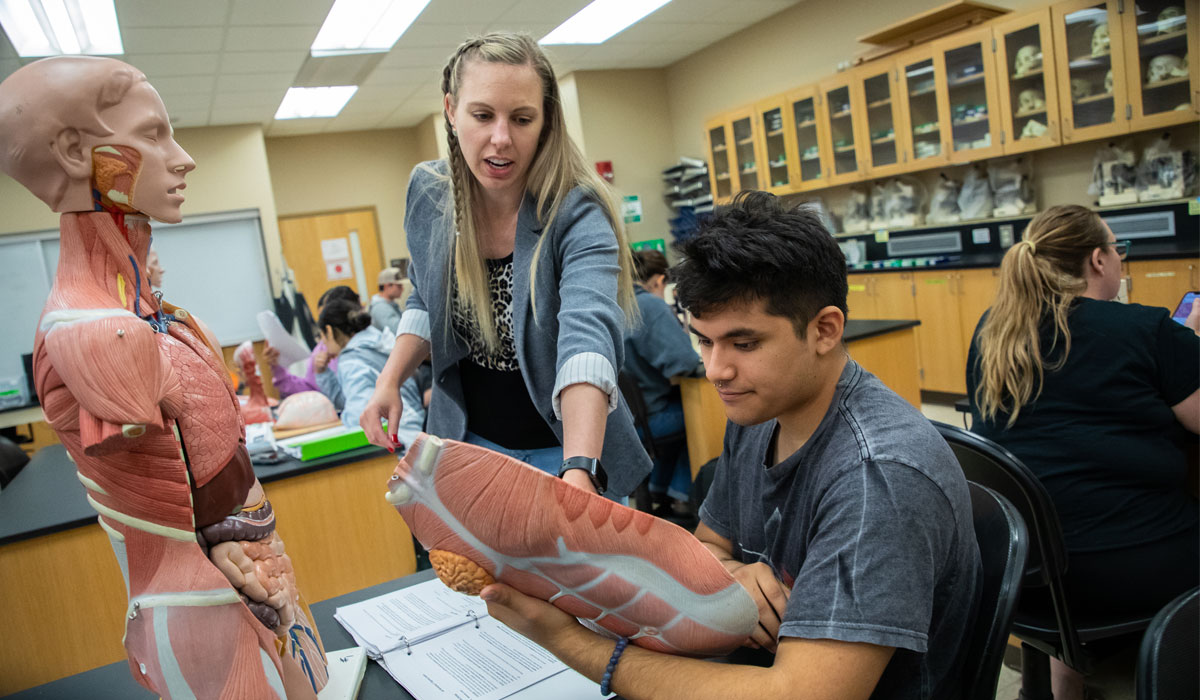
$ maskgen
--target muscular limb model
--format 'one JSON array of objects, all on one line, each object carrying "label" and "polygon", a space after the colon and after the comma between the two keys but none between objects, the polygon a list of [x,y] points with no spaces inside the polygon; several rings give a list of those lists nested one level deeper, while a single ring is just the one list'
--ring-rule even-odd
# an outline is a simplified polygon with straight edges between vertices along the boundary
[{"label": "muscular limb model", "polygon": [[274,515],[249,464],[238,405],[212,334],[193,316],[152,296],[144,271],[152,219],[178,223],[185,175],[196,166],[174,140],[163,102],[141,73],[119,60],[62,56],[31,63],[0,83],[0,168],[61,214],[61,254],[56,279],[38,328],[34,351],[35,382],[48,421],[77,464],[78,475],[110,539],[130,594],[125,639],[132,674],[140,684],[166,698],[313,698],[326,679],[324,658],[315,629],[296,591],[291,565],[274,530]]}]

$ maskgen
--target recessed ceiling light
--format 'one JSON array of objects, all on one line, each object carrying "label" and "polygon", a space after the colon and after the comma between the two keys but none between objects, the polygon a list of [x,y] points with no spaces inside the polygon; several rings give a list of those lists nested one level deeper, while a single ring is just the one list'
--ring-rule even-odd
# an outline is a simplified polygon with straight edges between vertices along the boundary
[{"label": "recessed ceiling light", "polygon": [[0,0],[0,24],[20,57],[42,57],[68,54],[107,55],[123,55],[123,48],[113,0]]},{"label": "recessed ceiling light", "polygon": [[329,12],[310,49],[311,55],[317,57],[354,53],[387,52],[427,6],[430,0],[336,0]]},{"label": "recessed ceiling light", "polygon": [[295,87],[289,88],[274,117],[278,120],[304,118],[327,118],[337,116],[357,90],[358,86],[336,86],[299,88]]},{"label": "recessed ceiling light", "polygon": [[560,25],[540,40],[540,44],[600,44],[671,1],[669,0],[595,0]]}]

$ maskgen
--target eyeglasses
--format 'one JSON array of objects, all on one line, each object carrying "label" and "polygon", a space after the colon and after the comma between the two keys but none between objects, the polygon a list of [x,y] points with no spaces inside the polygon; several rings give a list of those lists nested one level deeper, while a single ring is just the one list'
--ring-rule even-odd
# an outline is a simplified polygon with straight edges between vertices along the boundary
[{"label": "eyeglasses", "polygon": [[1127,240],[1110,242],[1110,247],[1117,252],[1120,260],[1124,261],[1128,256],[1131,246],[1131,241]]}]

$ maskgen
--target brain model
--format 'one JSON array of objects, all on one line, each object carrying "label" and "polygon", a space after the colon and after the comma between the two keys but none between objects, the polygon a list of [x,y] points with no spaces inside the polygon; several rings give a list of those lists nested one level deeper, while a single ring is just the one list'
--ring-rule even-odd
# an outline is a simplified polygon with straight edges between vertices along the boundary
[{"label": "brain model", "polygon": [[493,581],[503,582],[644,647],[673,654],[709,656],[727,653],[741,645],[757,625],[758,611],[747,592],[700,541],[676,525],[580,489],[510,457],[476,446],[421,434],[398,465],[389,484],[387,500],[396,507],[418,540],[429,550],[431,563],[446,585],[472,596]]},{"label": "brain model", "polygon": [[324,395],[316,391],[305,391],[290,396],[282,401],[278,409],[278,417],[274,427],[278,430],[284,430],[302,428],[324,425],[338,421],[338,415],[331,401]]}]

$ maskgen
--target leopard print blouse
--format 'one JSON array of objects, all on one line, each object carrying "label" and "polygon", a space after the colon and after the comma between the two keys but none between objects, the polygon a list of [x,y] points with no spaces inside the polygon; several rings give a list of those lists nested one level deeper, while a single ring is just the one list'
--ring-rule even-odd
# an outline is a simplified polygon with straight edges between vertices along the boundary
[{"label": "leopard print blouse", "polygon": [[456,282],[453,309],[453,325],[456,332],[468,342],[470,360],[483,367],[503,371],[518,371],[519,367],[515,351],[513,324],[513,255],[500,259],[487,259],[487,264],[493,316],[495,320],[501,346],[495,354],[490,354],[485,344],[476,318],[469,312],[459,296]]}]

